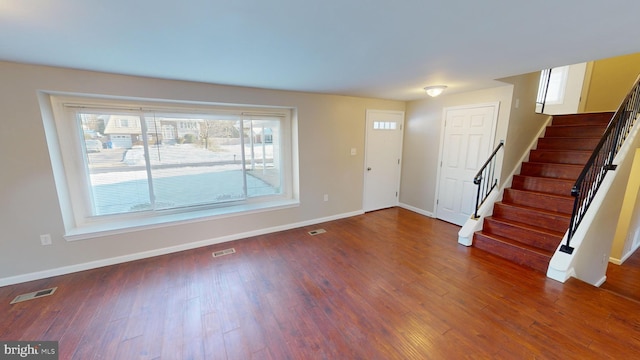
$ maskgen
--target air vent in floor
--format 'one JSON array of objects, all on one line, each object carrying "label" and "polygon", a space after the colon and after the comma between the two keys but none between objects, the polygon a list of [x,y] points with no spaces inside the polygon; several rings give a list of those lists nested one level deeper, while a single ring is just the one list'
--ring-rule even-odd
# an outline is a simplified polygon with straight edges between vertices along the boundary
[{"label": "air vent in floor", "polygon": [[235,249],[234,248],[231,248],[227,249],[214,252],[212,254],[214,258],[235,253]]},{"label": "air vent in floor", "polygon": [[310,231],[307,233],[313,236],[316,235],[323,233],[326,233],[326,230],[324,229],[318,229]]},{"label": "air vent in floor", "polygon": [[56,291],[57,287],[53,287],[53,288],[46,289],[20,295],[13,299],[10,304],[13,304],[33,299],[47,296],[51,295]]}]

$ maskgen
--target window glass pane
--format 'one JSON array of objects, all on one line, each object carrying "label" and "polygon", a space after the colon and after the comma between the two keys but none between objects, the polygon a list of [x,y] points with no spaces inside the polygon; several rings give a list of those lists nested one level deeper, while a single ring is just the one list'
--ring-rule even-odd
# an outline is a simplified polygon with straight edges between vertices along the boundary
[{"label": "window glass pane", "polygon": [[75,114],[77,134],[82,140],[78,150],[76,141],[67,141],[72,165],[70,175],[73,179],[75,206],[84,218],[174,209],[178,212],[188,211],[192,207],[227,205],[227,203],[242,204],[262,201],[254,198],[264,196],[281,196],[286,193],[283,171],[289,168],[283,162],[282,136],[288,118],[279,114],[245,115],[239,111],[208,109],[167,109],[157,110],[138,108],[70,107],[70,114]]},{"label": "window glass pane", "polygon": [[[567,65],[562,67],[553,68],[550,75],[547,92],[546,101],[547,104],[559,104],[563,103],[564,99],[567,77],[569,68]],[[541,82],[543,80],[541,76]]]},{"label": "window glass pane", "polygon": [[155,205],[155,209],[164,209],[241,200],[245,198],[239,126],[240,121],[232,118],[224,119],[217,119],[184,115],[154,115],[145,117],[149,133],[148,140]]},{"label": "window glass pane", "polygon": [[277,194],[281,194],[281,160],[279,142],[280,144],[280,122],[276,120],[254,118],[243,121],[243,125],[245,138],[245,161],[247,192],[248,197]]},{"label": "window glass pane", "polygon": [[373,125],[373,129],[376,130],[394,130],[398,127],[396,122],[388,122],[374,121]]},{"label": "window glass pane", "polygon": [[[150,204],[150,197],[147,174],[143,160],[129,163],[126,162],[128,151],[140,152],[142,150],[137,142],[134,144],[140,133],[139,118],[106,113],[80,113],[79,118],[84,141],[84,150],[88,173],[88,178],[91,207],[91,215],[95,216],[130,212],[139,210],[142,204]],[[130,127],[122,127],[122,123],[127,123]],[[137,122],[138,126],[134,126]]]}]

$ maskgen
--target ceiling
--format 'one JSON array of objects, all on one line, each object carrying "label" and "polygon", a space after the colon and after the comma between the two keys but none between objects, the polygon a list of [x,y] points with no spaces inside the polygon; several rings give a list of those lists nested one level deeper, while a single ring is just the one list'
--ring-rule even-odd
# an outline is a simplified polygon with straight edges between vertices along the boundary
[{"label": "ceiling", "polygon": [[242,86],[406,100],[425,98],[423,86],[446,83],[449,93],[473,90],[497,85],[495,79],[552,67],[626,54],[640,52],[639,0],[566,0],[562,1],[464,0],[268,0],[0,0],[0,60],[100,71],[104,72]]}]

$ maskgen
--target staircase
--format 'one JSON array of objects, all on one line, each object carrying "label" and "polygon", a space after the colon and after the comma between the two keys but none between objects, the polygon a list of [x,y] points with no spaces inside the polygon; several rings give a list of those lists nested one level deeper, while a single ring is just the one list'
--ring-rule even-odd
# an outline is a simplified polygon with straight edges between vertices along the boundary
[{"label": "staircase", "polygon": [[614,113],[597,113],[553,116],[552,125],[547,127],[544,137],[538,139],[537,149],[530,151],[529,161],[522,163],[520,174],[514,176],[511,188],[505,189],[502,201],[494,204],[493,215],[484,219],[483,230],[474,234],[473,246],[510,260],[515,263],[546,273],[551,258],[568,228],[574,200],[571,195],[571,189],[600,139]]}]

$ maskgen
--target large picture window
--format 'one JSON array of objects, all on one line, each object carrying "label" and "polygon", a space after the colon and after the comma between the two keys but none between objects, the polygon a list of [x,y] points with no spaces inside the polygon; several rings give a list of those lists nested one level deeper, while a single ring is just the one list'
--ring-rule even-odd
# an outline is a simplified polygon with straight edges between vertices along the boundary
[{"label": "large picture window", "polygon": [[202,105],[116,101],[51,96],[61,157],[66,179],[66,191],[73,214],[73,227],[75,231],[98,224],[103,228],[116,228],[122,220],[140,219],[139,223],[144,225],[146,219],[178,214],[193,213],[198,215],[217,214],[274,206],[292,198],[292,150],[290,109]]}]

